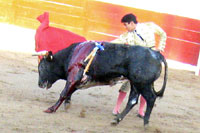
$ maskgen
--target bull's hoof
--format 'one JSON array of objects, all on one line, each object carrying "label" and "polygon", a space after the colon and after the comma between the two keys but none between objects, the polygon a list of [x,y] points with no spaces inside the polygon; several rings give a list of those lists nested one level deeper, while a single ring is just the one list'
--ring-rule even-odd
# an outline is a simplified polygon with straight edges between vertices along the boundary
[{"label": "bull's hoof", "polygon": [[110,124],[113,126],[116,126],[120,123],[115,119],[113,119]]},{"label": "bull's hoof", "polygon": [[55,112],[52,108],[49,108],[43,112],[47,113],[51,113]]},{"label": "bull's hoof", "polygon": [[147,127],[149,123],[149,121],[148,120],[144,120],[144,127]]},{"label": "bull's hoof", "polygon": [[118,124],[120,124],[118,123],[122,120],[119,116],[119,113],[118,116],[111,121],[111,125],[116,126]]},{"label": "bull's hoof", "polygon": [[67,110],[71,107],[71,103],[65,103],[64,105],[64,109]]},{"label": "bull's hoof", "polygon": [[149,124],[145,124],[147,125],[144,125],[144,129],[145,131],[149,129]]}]

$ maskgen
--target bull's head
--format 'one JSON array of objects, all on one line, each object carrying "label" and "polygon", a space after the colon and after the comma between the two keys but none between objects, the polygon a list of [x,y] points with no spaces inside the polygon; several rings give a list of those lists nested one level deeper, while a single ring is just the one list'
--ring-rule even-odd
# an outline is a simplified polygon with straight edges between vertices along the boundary
[{"label": "bull's head", "polygon": [[54,60],[54,57],[51,51],[47,52],[43,52],[36,54],[33,55],[41,56],[42,55],[43,57],[39,63],[38,68],[39,75],[39,79],[38,84],[40,88],[44,88],[49,89],[52,85],[58,78],[55,71],[56,71],[56,64]]}]

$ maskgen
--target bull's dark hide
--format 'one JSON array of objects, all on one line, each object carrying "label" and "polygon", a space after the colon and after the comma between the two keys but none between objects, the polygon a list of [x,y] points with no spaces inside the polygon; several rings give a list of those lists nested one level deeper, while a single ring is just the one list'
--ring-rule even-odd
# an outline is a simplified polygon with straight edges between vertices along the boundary
[{"label": "bull's dark hide", "polygon": [[[130,80],[131,89],[128,102],[126,107],[122,113],[117,116],[113,123],[115,124],[119,123],[137,102],[140,94],[146,99],[147,103],[147,107],[146,112],[144,118],[144,124],[147,124],[155,101],[157,96],[162,97],[166,86],[167,76],[167,64],[165,59],[160,52],[152,50],[152,49],[139,46],[133,46],[121,44],[113,44],[104,42],[104,51],[98,51],[91,65],[87,74],[89,77],[90,81],[101,82],[99,83],[108,84],[112,80],[119,77],[124,77]],[[67,80],[66,85],[60,96],[60,97],[56,104],[46,110],[45,112],[51,113],[56,111],[62,102],[65,100],[65,104],[66,103],[70,102],[71,96],[73,92],[79,88],[82,83],[81,81],[83,72],[85,65],[81,57],[88,55],[78,54],[82,52],[75,53],[76,47],[81,45],[78,43],[72,45],[69,47],[60,51],[54,55],[49,55],[42,60],[41,61],[38,68],[39,70],[39,86],[43,88],[50,88],[53,83],[58,80],[61,79]],[[162,61],[165,66],[164,80],[162,88],[159,92],[156,92],[153,85],[154,81],[159,77],[162,69]],[[91,51],[95,46],[94,42],[89,42],[80,50],[87,49],[90,49],[86,51]],[[68,68],[72,68],[72,63],[80,65],[74,65],[72,70]],[[80,60],[73,60],[78,59]]]}]

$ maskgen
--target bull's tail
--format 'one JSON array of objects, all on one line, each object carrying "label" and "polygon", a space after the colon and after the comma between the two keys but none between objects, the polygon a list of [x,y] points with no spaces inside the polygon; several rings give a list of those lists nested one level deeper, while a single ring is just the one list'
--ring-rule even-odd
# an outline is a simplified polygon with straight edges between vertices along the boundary
[{"label": "bull's tail", "polygon": [[154,91],[156,95],[157,96],[161,97],[165,94],[164,93],[166,86],[168,75],[168,67],[165,57],[161,54],[159,52],[160,58],[160,59],[164,64],[164,78],[163,85],[160,91],[156,92],[154,89]]}]

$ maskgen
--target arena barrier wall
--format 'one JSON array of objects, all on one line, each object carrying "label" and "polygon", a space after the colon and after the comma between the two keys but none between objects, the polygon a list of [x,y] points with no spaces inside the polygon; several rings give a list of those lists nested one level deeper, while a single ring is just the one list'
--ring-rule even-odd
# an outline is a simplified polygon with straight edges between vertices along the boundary
[{"label": "arena barrier wall", "polygon": [[22,0],[0,0],[0,22],[4,22],[24,27],[33,29],[37,29],[40,24],[36,19],[38,16],[46,11],[50,13],[50,25],[56,27],[68,30],[85,37],[87,40],[110,41],[114,39],[119,35],[125,31],[124,26],[120,23],[121,17],[125,14],[130,13],[134,13],[138,18],[138,22],[146,22],[151,21],[157,24],[165,30],[168,36],[166,48],[164,54],[166,58],[193,65],[197,66],[199,56],[200,46],[200,20],[194,19],[173,15],[145,10],[128,7],[106,3],[97,1],[87,0]]}]

